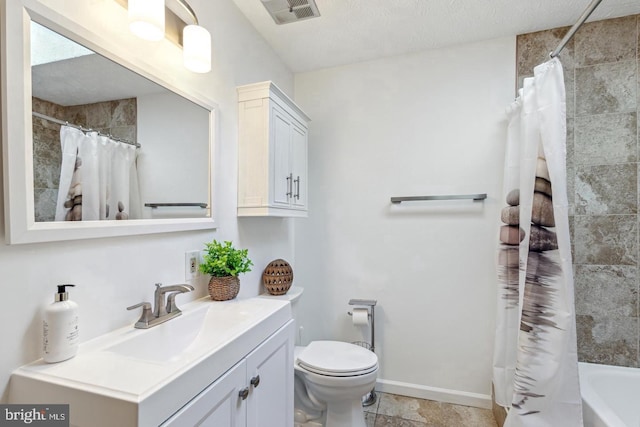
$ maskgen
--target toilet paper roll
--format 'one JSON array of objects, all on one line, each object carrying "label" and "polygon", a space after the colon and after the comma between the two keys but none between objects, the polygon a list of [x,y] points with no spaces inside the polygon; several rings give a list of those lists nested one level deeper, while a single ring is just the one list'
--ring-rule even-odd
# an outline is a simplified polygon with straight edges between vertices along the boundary
[{"label": "toilet paper roll", "polygon": [[367,326],[369,323],[368,313],[368,309],[364,308],[354,308],[352,312],[352,319],[353,325],[360,326]]}]

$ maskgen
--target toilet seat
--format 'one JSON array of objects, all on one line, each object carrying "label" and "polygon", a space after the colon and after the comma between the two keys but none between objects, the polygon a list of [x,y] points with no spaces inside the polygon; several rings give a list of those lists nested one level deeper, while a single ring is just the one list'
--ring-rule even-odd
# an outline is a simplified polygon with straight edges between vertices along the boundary
[{"label": "toilet seat", "polygon": [[374,353],[362,347],[350,343],[335,341],[313,341],[297,355],[296,363],[301,368],[320,375],[338,377],[348,377],[364,375],[373,372],[378,368],[377,357]]},{"label": "toilet seat", "polygon": [[377,365],[369,369],[365,370],[349,372],[339,373],[329,371],[325,371],[318,369],[306,366],[304,366],[298,362],[300,368],[309,372],[324,376],[333,377],[352,377],[365,375],[369,373],[373,372],[378,369]]}]

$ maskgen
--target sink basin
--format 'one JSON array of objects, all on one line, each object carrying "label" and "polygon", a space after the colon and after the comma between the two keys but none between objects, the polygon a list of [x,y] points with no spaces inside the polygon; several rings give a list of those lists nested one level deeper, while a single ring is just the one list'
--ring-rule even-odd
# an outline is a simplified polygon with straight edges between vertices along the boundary
[{"label": "sink basin", "polygon": [[176,359],[179,355],[188,350],[201,332],[208,311],[206,305],[174,318],[147,330],[132,331],[132,334],[121,342],[108,347],[104,351],[115,353],[122,356],[150,361],[167,362]]},{"label": "sink basin", "polygon": [[152,362],[175,362],[187,356],[195,356],[200,352],[207,351],[215,340],[220,340],[224,343],[228,342],[227,333],[234,330],[234,326],[244,324],[252,315],[251,311],[240,307],[236,304],[216,305],[209,303],[183,312],[181,315],[149,329],[140,329],[130,328],[124,334],[123,339],[112,345],[105,347],[103,351],[116,354],[120,356]]},{"label": "sink basin", "polygon": [[183,314],[149,329],[136,329],[130,325],[81,344],[77,356],[61,363],[49,364],[40,360],[16,369],[12,374],[9,395],[10,403],[53,403],[72,404],[71,425],[89,425],[93,427],[130,426],[157,426],[163,422],[280,328],[291,322],[291,310],[289,302],[262,298],[237,299],[223,302],[212,302],[208,297],[183,305]]}]

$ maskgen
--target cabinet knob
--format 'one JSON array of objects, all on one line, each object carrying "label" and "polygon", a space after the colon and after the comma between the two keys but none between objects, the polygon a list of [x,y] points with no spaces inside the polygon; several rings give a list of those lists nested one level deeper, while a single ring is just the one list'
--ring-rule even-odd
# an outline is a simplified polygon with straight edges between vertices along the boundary
[{"label": "cabinet knob", "polygon": [[242,400],[246,400],[249,394],[249,387],[246,387],[239,391],[239,396]]},{"label": "cabinet knob", "polygon": [[261,376],[257,375],[253,377],[252,377],[250,381],[250,384],[255,388],[257,388],[260,383],[260,377]]}]

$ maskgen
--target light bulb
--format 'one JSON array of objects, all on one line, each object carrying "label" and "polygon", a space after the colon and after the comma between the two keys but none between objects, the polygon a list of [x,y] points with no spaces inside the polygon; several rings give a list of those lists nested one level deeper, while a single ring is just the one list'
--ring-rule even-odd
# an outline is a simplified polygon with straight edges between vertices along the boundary
[{"label": "light bulb", "polygon": [[183,58],[185,67],[191,71],[198,73],[208,73],[211,69],[211,37],[209,32],[203,27],[196,25],[188,25],[184,27],[183,36]]},{"label": "light bulb", "polygon": [[129,27],[132,33],[141,38],[147,40],[154,41],[163,40],[165,31],[165,5],[164,0],[128,0],[128,7]]}]

